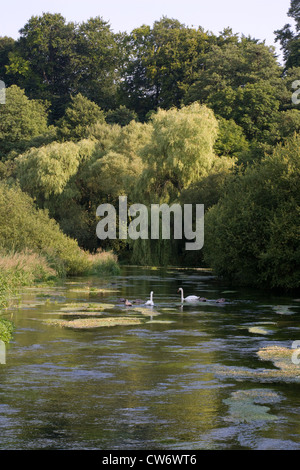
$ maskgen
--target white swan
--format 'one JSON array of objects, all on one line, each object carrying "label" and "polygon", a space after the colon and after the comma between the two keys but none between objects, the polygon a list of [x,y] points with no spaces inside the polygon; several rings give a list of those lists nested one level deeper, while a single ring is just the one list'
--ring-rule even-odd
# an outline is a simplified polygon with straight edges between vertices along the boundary
[{"label": "white swan", "polygon": [[149,300],[144,304],[147,305],[154,306],[153,297],[153,291],[151,291],[150,294],[150,300]]},{"label": "white swan", "polygon": [[184,299],[183,289],[181,288],[179,288],[177,292],[181,292],[181,302],[183,303],[184,301],[191,302],[198,301],[200,298],[201,297],[192,295],[185,298]]}]

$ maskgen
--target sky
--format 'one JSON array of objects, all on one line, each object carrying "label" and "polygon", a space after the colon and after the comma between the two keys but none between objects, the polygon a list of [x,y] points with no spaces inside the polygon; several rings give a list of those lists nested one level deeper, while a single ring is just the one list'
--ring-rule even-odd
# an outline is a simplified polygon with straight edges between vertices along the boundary
[{"label": "sky", "polygon": [[91,17],[100,16],[110,23],[111,27],[114,32],[131,30],[144,24],[151,25],[163,16],[176,19],[188,26],[201,26],[205,29],[217,34],[227,27],[231,27],[234,33],[249,35],[257,39],[266,40],[266,45],[274,45],[280,56],[280,46],[274,43],[274,30],[280,29],[287,23],[292,21],[286,16],[290,5],[290,0],[173,0],[45,0],[9,0],[2,4],[0,14],[0,36],[9,36],[15,39],[19,37],[19,31],[32,15],[40,15],[44,12],[61,13],[67,21],[82,22]]}]

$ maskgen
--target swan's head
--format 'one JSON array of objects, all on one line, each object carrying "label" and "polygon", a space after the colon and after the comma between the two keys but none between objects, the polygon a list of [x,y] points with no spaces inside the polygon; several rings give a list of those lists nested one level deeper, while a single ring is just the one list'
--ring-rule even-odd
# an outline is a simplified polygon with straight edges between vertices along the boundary
[{"label": "swan's head", "polygon": [[182,292],[184,290],[181,288],[180,287],[177,291],[177,293]]}]

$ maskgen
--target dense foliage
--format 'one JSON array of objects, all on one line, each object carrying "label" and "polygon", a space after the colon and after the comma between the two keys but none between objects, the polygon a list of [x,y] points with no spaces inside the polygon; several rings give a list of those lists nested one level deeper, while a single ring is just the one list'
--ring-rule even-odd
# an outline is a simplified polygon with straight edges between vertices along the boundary
[{"label": "dense foliage", "polygon": [[300,136],[296,135],[287,141],[285,145],[280,145],[275,148],[273,154],[264,158],[260,164],[256,164],[246,169],[245,173],[231,176],[226,185],[225,189],[218,202],[208,211],[206,219],[206,238],[205,253],[208,261],[218,274],[239,282],[260,286],[265,284],[275,287],[298,287],[300,283],[300,232],[299,228],[300,212],[300,194],[299,190],[300,174]]},{"label": "dense foliage", "polygon": [[[295,22],[275,31],[284,53],[284,65],[279,64],[273,48],[254,38],[236,35],[229,28],[216,35],[201,28],[188,27],[177,20],[164,17],[151,26],[143,25],[128,33],[114,33],[109,24],[100,17],[78,24],[68,22],[58,13],[31,17],[21,30],[19,40],[0,37],[0,79],[6,83],[6,104],[0,106],[0,243],[3,251],[33,249],[67,273],[81,273],[91,266],[87,251],[94,254],[97,249],[113,249],[122,260],[144,264],[185,264],[189,266],[209,264],[219,275],[245,284],[287,288],[299,288],[299,198],[300,188],[299,167],[300,99],[291,101],[298,80],[300,90],[300,0],[292,0],[288,14]],[[137,201],[149,207],[153,203],[205,204],[205,249],[192,254],[185,253],[181,241],[149,240],[99,240],[96,235],[96,208],[107,201],[117,207],[120,195],[127,195],[129,205]]]}]

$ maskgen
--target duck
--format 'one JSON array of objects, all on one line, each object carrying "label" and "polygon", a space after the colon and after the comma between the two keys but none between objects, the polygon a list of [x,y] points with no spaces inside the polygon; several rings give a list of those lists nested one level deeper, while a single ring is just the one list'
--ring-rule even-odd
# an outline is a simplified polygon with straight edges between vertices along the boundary
[{"label": "duck", "polygon": [[153,297],[153,291],[151,291],[150,294],[150,300],[149,300],[144,304],[147,305],[154,306]]},{"label": "duck", "polygon": [[183,289],[181,288],[179,288],[177,292],[181,292],[181,302],[188,301],[186,302],[190,302],[199,301],[200,297],[198,296],[192,295],[185,298],[184,297]]},{"label": "duck", "polygon": [[226,302],[226,299],[225,298],[221,298],[217,300],[216,299],[216,303],[222,303]]},{"label": "duck", "polygon": [[125,302],[125,306],[132,306],[133,304],[132,303],[127,300],[129,299],[126,299]]}]

